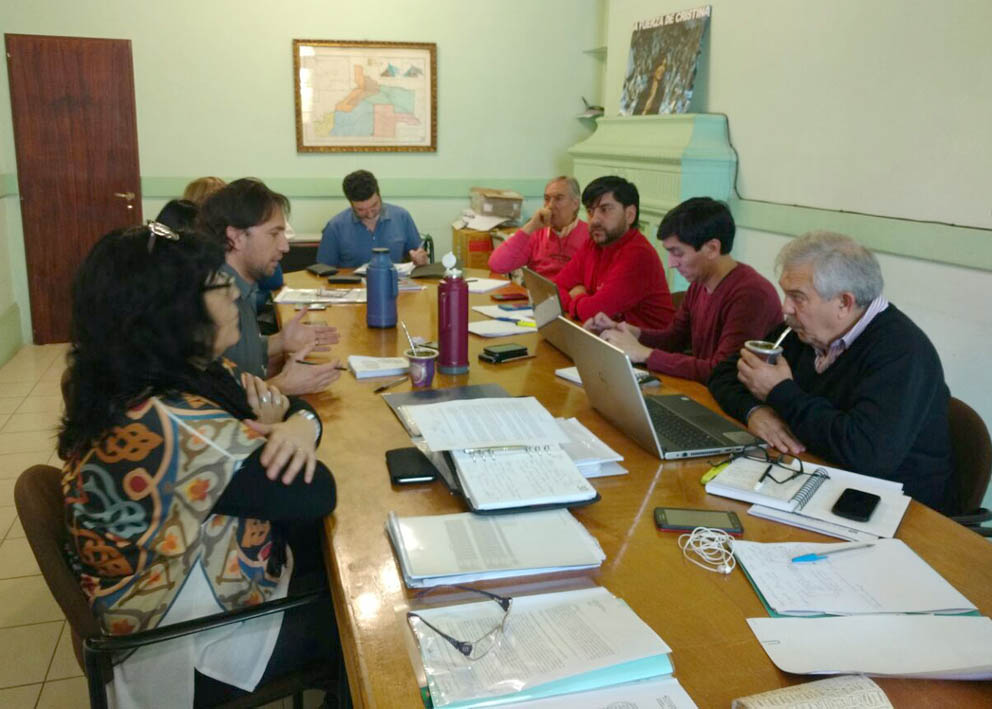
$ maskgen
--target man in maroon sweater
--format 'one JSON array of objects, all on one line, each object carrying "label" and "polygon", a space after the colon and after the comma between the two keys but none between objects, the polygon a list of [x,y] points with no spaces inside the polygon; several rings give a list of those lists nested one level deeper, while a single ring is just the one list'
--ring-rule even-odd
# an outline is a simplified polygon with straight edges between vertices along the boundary
[{"label": "man in maroon sweater", "polygon": [[558,287],[563,310],[571,317],[584,321],[602,311],[615,321],[625,321],[633,325],[660,328],[668,326],[674,316],[674,308],[658,253],[637,228],[639,213],[639,197],[636,187],[625,179],[615,176],[604,176],[590,182],[582,193],[582,201],[588,212],[590,237],[554,279]]},{"label": "man in maroon sweater", "polygon": [[637,327],[625,322],[617,323],[602,312],[585,322],[585,327],[626,352],[634,363],[646,362],[651,371],[706,382],[715,365],[738,351],[747,339],[759,339],[782,321],[781,305],[775,287],[748,265],[736,262],[730,255],[736,226],[727,205],[707,197],[696,197],[683,202],[668,213],[658,229],[658,236],[669,255],[669,262],[691,285],[671,324],[662,330]]}]

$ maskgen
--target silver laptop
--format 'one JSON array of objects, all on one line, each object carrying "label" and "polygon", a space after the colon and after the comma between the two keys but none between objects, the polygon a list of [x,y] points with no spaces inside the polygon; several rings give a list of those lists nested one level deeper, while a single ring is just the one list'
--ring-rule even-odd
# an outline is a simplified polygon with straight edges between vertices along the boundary
[{"label": "silver laptop", "polygon": [[564,319],[557,286],[553,281],[524,266],[523,270],[524,284],[528,292],[534,312],[534,320],[542,337],[568,357],[571,357],[568,347],[568,339],[567,332],[558,321]]},{"label": "silver laptop", "polygon": [[624,352],[568,320],[561,318],[561,327],[566,328],[565,337],[590,402],[597,411],[646,450],[663,459],[703,456],[740,451],[746,446],[758,444],[762,442],[745,430],[685,395],[643,395],[628,356]]}]

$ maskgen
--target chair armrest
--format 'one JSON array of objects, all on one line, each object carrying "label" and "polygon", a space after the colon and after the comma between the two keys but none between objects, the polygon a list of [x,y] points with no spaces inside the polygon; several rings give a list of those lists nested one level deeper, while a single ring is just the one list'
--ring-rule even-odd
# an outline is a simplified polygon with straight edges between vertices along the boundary
[{"label": "chair armrest", "polygon": [[311,604],[327,596],[329,592],[321,589],[233,611],[219,613],[128,635],[113,636],[109,635],[86,638],[84,642],[84,649],[89,652],[103,654],[130,650],[196,633]]},{"label": "chair armrest", "polygon": [[963,515],[956,515],[951,517],[952,520],[967,527],[975,527],[992,519],[992,512],[984,508],[980,508]]}]

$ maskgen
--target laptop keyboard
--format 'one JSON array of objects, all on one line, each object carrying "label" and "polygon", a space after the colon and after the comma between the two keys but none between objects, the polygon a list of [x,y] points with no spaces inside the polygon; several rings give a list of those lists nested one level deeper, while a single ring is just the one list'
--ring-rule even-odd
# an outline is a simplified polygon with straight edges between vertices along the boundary
[{"label": "laptop keyboard", "polygon": [[728,447],[725,443],[691,423],[683,419],[649,398],[646,398],[647,408],[654,428],[673,444],[676,450],[693,450]]}]

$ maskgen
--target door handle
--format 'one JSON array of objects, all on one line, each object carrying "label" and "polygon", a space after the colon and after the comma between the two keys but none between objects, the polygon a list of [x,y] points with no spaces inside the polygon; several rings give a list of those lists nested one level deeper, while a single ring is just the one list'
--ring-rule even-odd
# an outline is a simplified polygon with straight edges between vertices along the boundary
[{"label": "door handle", "polygon": [[123,199],[129,202],[134,200],[135,196],[135,193],[129,191],[127,192],[117,192],[113,193],[113,196]]}]

